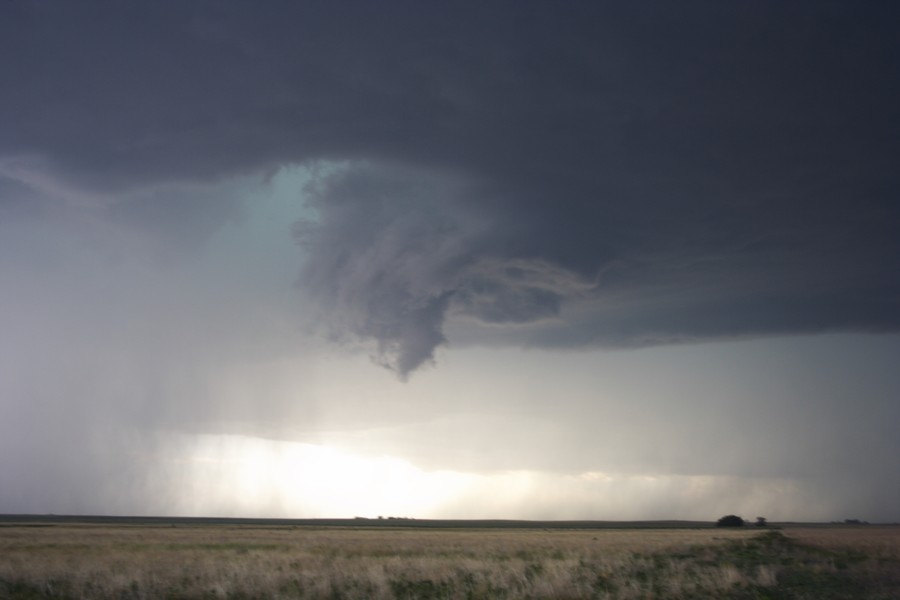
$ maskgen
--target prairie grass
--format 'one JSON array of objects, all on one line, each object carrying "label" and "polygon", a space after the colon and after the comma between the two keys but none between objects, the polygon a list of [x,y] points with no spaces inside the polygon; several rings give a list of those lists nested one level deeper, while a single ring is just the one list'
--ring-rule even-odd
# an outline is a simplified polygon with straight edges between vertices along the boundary
[{"label": "prairie grass", "polygon": [[92,598],[111,599],[172,598],[311,598],[348,599],[431,598],[464,599],[495,598],[573,599],[590,598],[654,599],[677,598],[897,598],[900,587],[900,528],[878,528],[774,531],[701,529],[693,530],[460,530],[195,526],[186,527],[55,525],[42,527],[0,526],[0,598]]}]

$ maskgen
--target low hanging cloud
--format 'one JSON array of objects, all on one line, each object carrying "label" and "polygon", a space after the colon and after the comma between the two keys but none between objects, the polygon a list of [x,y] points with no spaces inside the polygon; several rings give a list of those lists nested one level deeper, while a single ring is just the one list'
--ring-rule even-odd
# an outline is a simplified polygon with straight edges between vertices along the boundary
[{"label": "low hanging cloud", "polygon": [[470,197],[479,195],[478,186],[435,173],[424,173],[403,169],[366,165],[337,168],[315,180],[307,189],[318,218],[297,222],[294,235],[307,254],[300,286],[322,307],[333,338],[342,339],[349,337],[376,340],[376,361],[405,377],[413,370],[434,360],[435,349],[446,342],[443,324],[449,313],[475,317],[482,322],[503,324],[530,323],[558,317],[566,296],[589,290],[591,283],[574,273],[541,259],[502,255],[502,229],[494,216],[474,207]]},{"label": "low hanging cloud", "polygon": [[[306,256],[299,287],[313,300],[333,339],[344,341],[374,340],[376,361],[406,377],[420,366],[434,362],[436,349],[448,342],[448,330],[456,331],[464,343],[502,343],[540,347],[639,346],[751,336],[844,330],[893,331],[900,325],[894,307],[898,291],[883,255],[898,244],[886,235],[892,229],[834,198],[817,213],[773,223],[773,206],[757,201],[745,207],[718,207],[719,197],[710,197],[693,210],[707,213],[702,219],[661,202],[648,214],[643,206],[587,205],[594,217],[574,217],[587,209],[578,203],[528,207],[526,190],[520,212],[512,201],[498,202],[495,188],[471,178],[419,168],[350,163],[324,170],[306,192],[317,217],[297,223],[294,233]],[[862,238],[846,227],[869,231]]]},{"label": "low hanging cloud", "polygon": [[[630,346],[750,336],[845,330],[880,332],[900,330],[898,175],[900,144],[888,133],[900,127],[900,47],[893,29],[899,10],[892,5],[754,3],[752,7],[703,2],[628,5],[498,2],[476,7],[399,2],[300,5],[273,1],[263,11],[240,2],[155,3],[136,6],[110,2],[6,4],[0,10],[0,79],[16,83],[0,100],[0,184],[143,224],[177,246],[225,225],[232,213],[216,201],[178,201],[179,189],[292,165],[326,165],[308,194],[317,216],[297,225],[297,237],[306,252],[301,287],[318,306],[333,337],[374,343],[376,360],[404,376],[432,360],[444,343],[500,343],[545,347]],[[0,210],[23,210],[4,198]]]}]

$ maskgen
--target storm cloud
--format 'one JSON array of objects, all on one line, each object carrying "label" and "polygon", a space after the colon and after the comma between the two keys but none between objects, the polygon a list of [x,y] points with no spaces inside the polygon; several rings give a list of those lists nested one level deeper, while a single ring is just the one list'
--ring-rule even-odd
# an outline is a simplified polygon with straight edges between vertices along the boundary
[{"label": "storm cloud", "polygon": [[421,516],[596,517],[718,517],[719,511],[758,510],[770,518],[897,518],[897,360],[900,323],[900,8],[889,2],[516,2],[307,1],[0,2],[0,512],[57,512],[354,516],[373,497],[386,515],[420,505]]},{"label": "storm cloud", "polygon": [[[372,339],[377,359],[403,375],[433,360],[435,349],[448,340],[447,319],[467,318],[485,325],[474,338],[538,346],[640,345],[732,337],[841,330],[897,331],[898,190],[900,47],[894,34],[899,11],[887,3],[852,6],[848,3],[614,3],[557,5],[544,2],[430,5],[412,2],[271,4],[264,10],[242,3],[9,3],[2,8],[0,78],[10,84],[0,103],[0,172],[8,180],[69,202],[109,206],[123,192],[203,182],[295,164],[320,165],[311,202],[318,215],[297,227],[298,237],[309,250],[301,282],[326,311],[334,337]],[[187,206],[145,199],[148,212],[178,216]]]}]

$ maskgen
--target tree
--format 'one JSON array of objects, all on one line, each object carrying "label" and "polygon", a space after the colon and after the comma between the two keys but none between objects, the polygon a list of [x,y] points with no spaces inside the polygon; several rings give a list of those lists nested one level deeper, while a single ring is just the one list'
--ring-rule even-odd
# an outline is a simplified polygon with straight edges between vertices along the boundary
[{"label": "tree", "polygon": [[734,515],[728,515],[720,518],[717,522],[717,527],[744,527],[744,521],[741,517]]}]

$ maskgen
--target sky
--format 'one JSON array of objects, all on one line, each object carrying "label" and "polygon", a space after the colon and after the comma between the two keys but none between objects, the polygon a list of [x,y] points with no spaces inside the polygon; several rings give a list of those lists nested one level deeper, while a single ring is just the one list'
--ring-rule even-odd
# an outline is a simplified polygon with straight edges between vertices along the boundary
[{"label": "sky", "polygon": [[482,2],[90,1],[35,0],[0,4],[0,513],[217,516],[715,520],[726,513],[780,520],[900,520],[900,40],[900,7],[889,1]]}]

